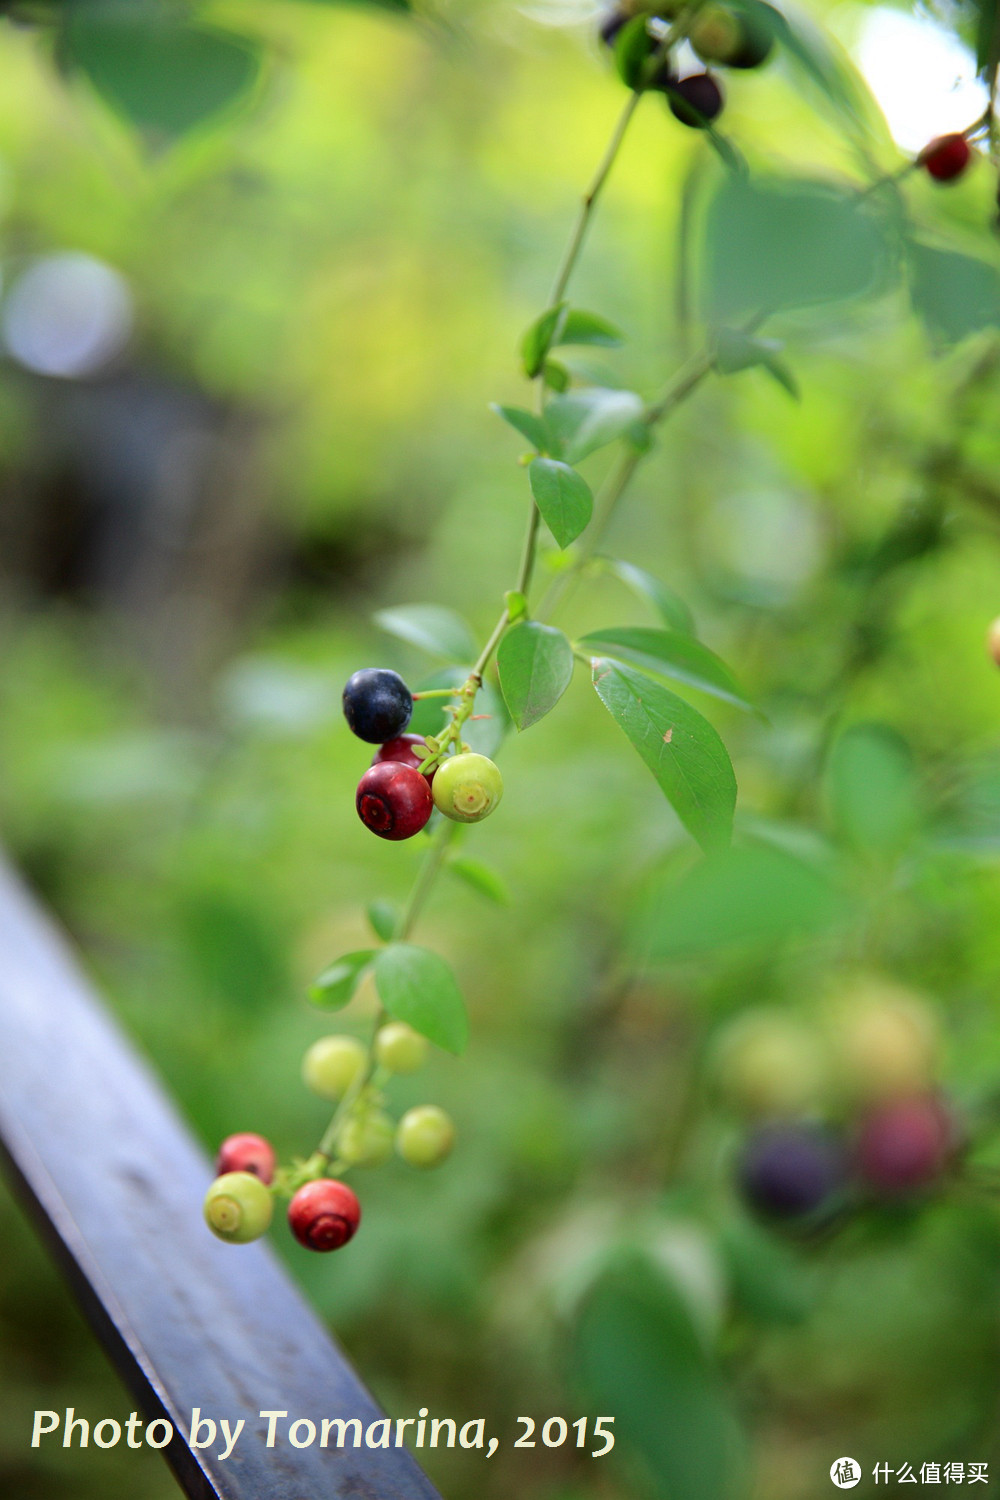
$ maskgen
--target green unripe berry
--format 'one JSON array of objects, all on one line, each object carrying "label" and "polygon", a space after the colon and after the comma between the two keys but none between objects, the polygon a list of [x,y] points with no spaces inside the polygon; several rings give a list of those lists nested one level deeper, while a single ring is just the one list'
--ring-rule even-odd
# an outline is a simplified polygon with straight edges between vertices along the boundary
[{"label": "green unripe berry", "polygon": [[454,1143],[455,1133],[453,1122],[445,1112],[437,1106],[426,1105],[412,1108],[400,1120],[396,1135],[396,1147],[401,1157],[410,1165],[423,1168],[433,1167],[444,1161],[450,1153]]},{"label": "green unripe berry", "polygon": [[203,1209],[205,1221],[216,1237],[230,1243],[247,1243],[264,1235],[270,1225],[273,1209],[271,1190],[256,1176],[248,1172],[229,1172],[215,1179],[205,1197]]},{"label": "green unripe berry", "polygon": [[426,1060],[428,1044],[424,1037],[403,1022],[393,1022],[384,1026],[378,1031],[375,1041],[375,1054],[379,1064],[396,1074],[408,1074],[419,1070]]},{"label": "green unripe berry", "polygon": [[302,1075],[307,1087],[322,1098],[335,1101],[343,1097],[367,1065],[368,1053],[362,1043],[353,1037],[342,1035],[320,1037],[308,1050],[303,1058]]},{"label": "green unripe berry", "polygon": [[488,757],[475,753],[462,753],[442,762],[436,773],[432,789],[433,802],[441,812],[453,820],[465,823],[477,822],[488,816],[500,802],[503,792],[503,780],[498,767]]},{"label": "green unripe berry", "polygon": [[372,1167],[382,1164],[392,1153],[395,1135],[394,1123],[388,1115],[378,1112],[360,1118],[356,1117],[345,1122],[337,1137],[337,1153],[342,1161],[353,1166]]},{"label": "green unripe berry", "polygon": [[710,4],[703,7],[692,20],[689,36],[690,43],[697,54],[705,62],[725,63],[738,52],[743,42],[744,32],[740,17],[721,4]]}]

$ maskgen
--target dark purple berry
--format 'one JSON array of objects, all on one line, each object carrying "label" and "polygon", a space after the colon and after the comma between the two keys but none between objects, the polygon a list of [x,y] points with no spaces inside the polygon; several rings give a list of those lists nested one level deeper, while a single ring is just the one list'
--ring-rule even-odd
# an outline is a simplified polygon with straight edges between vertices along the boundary
[{"label": "dark purple berry", "polygon": [[374,765],[363,775],[357,789],[356,804],[358,814],[365,826],[382,838],[398,841],[412,837],[426,825],[433,810],[432,794],[426,777],[412,767],[395,762],[383,761]]},{"label": "dark purple berry", "polygon": [[693,128],[704,128],[718,117],[724,105],[724,98],[720,85],[710,73],[699,73],[672,82],[666,91],[671,111],[680,122]]},{"label": "dark purple berry", "polygon": [[762,1214],[776,1219],[791,1220],[809,1217],[829,1206],[847,1179],[845,1154],[839,1142],[830,1132],[819,1126],[801,1123],[762,1127],[751,1135],[745,1145],[738,1169],[738,1181],[743,1196],[751,1207]]},{"label": "dark purple berry", "polygon": [[348,724],[355,735],[368,743],[381,744],[403,733],[409,723],[413,709],[412,695],[401,677],[392,670],[369,668],[356,671],[346,684],[343,694],[343,711]]}]

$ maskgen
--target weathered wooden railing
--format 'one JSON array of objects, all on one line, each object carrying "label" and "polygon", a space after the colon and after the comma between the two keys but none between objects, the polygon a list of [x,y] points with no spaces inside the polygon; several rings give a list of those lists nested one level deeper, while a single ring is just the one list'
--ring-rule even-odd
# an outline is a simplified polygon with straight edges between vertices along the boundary
[{"label": "weathered wooden railing", "polygon": [[[216,1242],[201,1224],[201,1202],[210,1174],[210,1166],[151,1074],[96,998],[62,938],[10,870],[0,865],[0,1141],[14,1182],[147,1422],[165,1417],[175,1434],[164,1452],[186,1494],[199,1500],[437,1500],[436,1492],[405,1448],[292,1447],[284,1440],[267,1449],[260,1411],[283,1411],[321,1426],[323,1418],[360,1418],[364,1428],[382,1414],[266,1245],[231,1247]],[[246,1427],[228,1459],[218,1459],[219,1445],[194,1450],[186,1438],[193,1407],[214,1419],[245,1420]]]}]

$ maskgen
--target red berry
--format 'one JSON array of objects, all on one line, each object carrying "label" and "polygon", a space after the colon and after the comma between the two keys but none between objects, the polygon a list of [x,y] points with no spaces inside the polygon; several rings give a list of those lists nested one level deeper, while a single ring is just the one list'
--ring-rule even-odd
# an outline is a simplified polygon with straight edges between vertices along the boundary
[{"label": "red berry", "polygon": [[884,1105],[868,1114],[862,1122],[856,1143],[856,1161],[859,1174],[868,1186],[881,1196],[899,1197],[928,1187],[941,1177],[961,1144],[957,1122],[949,1109],[937,1096],[922,1096]]},{"label": "red berry", "polygon": [[972,153],[968,142],[962,134],[950,134],[935,139],[924,149],[920,159],[927,171],[935,180],[943,182],[951,181],[959,177],[968,166]]},{"label": "red berry", "polygon": [[[376,752],[371,762],[372,766],[384,762],[393,762],[418,769],[422,762],[414,752],[415,746],[425,746],[425,737],[415,734],[404,734],[385,742]],[[433,779],[433,772],[426,777],[429,785]]]},{"label": "red berry", "polygon": [[216,1176],[232,1172],[243,1172],[252,1174],[265,1184],[270,1184],[273,1178],[276,1162],[274,1149],[268,1140],[257,1134],[246,1132],[231,1135],[224,1140],[220,1146],[216,1162]]},{"label": "red berry", "polygon": [[361,1211],[357,1197],[348,1185],[333,1179],[321,1179],[306,1184],[298,1189],[291,1200],[288,1211],[289,1224],[295,1237],[304,1247],[321,1252],[327,1252],[341,1248],[353,1237],[360,1223]]},{"label": "red berry", "polygon": [[374,765],[363,775],[357,789],[356,804],[358,814],[365,826],[382,838],[397,841],[412,837],[426,825],[434,807],[427,779],[410,766],[390,761],[383,761]]}]

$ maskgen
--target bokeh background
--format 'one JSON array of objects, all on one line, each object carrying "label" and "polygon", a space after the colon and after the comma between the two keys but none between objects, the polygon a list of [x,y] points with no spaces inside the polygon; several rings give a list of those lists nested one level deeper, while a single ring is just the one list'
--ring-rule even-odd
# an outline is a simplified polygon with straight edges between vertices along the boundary
[{"label": "bokeh background", "polygon": [[[365,1183],[364,1250],[320,1259],[274,1235],[276,1247],[389,1411],[481,1416],[513,1438],[517,1417],[632,1411],[614,1458],[594,1462],[570,1449],[425,1455],[447,1500],[753,1496],[798,1500],[826,1491],[830,1461],[993,1460],[1000,1362],[1000,1220],[990,1198],[954,1190],[910,1212],[869,1216],[819,1246],[787,1245],[736,1206],[728,1167],[737,1130],[701,1077],[714,1032],[747,1006],[780,1004],[804,1013],[858,961],[931,995],[946,1033],[946,1084],[975,1115],[984,1158],[1000,1047],[996,992],[1000,943],[1000,681],[982,639],[1000,604],[996,174],[985,158],[946,191],[917,173],[889,197],[925,240],[982,267],[974,293],[961,265],[919,285],[895,264],[869,296],[777,320],[800,401],[758,369],[709,382],[670,424],[614,522],[607,549],[658,574],[690,602],[703,638],[731,663],[768,718],[700,701],[731,749],[740,785],[740,830],[834,871],[843,906],[817,933],[735,942],[715,911],[699,951],[641,963],[630,935],[652,879],[661,896],[699,857],[581,673],[555,714],[504,746],[504,808],[466,842],[510,891],[502,908],[453,879],[438,887],[419,935],[455,965],[473,1020],[470,1051],[398,1086],[399,1104],[435,1098],[459,1121],[460,1147],[437,1175],[388,1166]],[[527,493],[516,442],[488,403],[525,401],[516,342],[545,299],[576,205],[624,98],[584,8],[459,0],[420,11],[275,0],[212,0],[196,19],[239,45],[223,88],[207,63],[180,106],[167,62],[127,77],[106,45],[64,22],[79,5],[14,7],[0,26],[0,820],[8,852],[72,934],[87,967],[208,1148],[233,1129],[261,1129],[289,1156],[316,1141],[327,1113],[298,1081],[302,1050],[331,1025],[306,999],[307,984],[332,957],[368,942],[364,901],[405,895],[420,851],[371,839],[352,809],[365,752],[339,719],[340,686],[359,664],[390,664],[414,681],[440,665],[372,624],[376,608],[428,600],[459,610],[483,640],[515,570]],[[814,6],[843,76],[915,80],[889,122],[867,101],[864,130],[789,57],[731,83],[724,130],[758,170],[863,183],[979,113],[970,10],[911,29],[905,10]],[[578,373],[653,395],[702,336],[697,312],[705,211],[727,168],[653,98],[642,105],[574,283],[573,298],[626,330],[623,351],[591,351]],[[173,1479],[153,1455],[27,1448],[35,1406],[117,1415],[128,1402],[19,1212],[0,1200],[0,1476],[17,1500],[173,1495]],[[607,1368],[580,1352],[578,1300],[604,1264],[639,1248],[674,1287],[679,1333],[665,1342],[611,1318]],[[831,790],[828,751],[847,726],[886,725],[904,762],[905,833],[873,847]],[[577,592],[560,622],[573,631],[654,620],[608,576]],[[728,1441],[753,1455],[721,1476],[715,1456]],[[343,1021],[363,1035],[373,998],[363,993]]]}]

